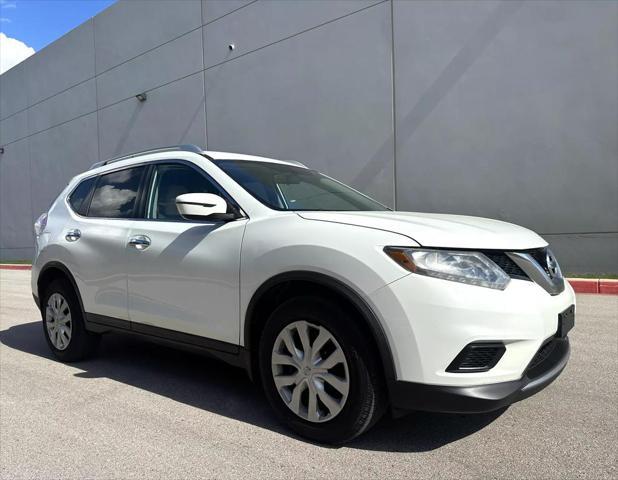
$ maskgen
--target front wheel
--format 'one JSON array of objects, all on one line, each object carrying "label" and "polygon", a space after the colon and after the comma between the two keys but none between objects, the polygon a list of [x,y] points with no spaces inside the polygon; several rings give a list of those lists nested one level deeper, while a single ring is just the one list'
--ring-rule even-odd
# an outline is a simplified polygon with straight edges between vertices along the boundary
[{"label": "front wheel", "polygon": [[276,309],[267,322],[260,341],[260,373],[266,396],[280,420],[301,435],[314,441],[337,444],[348,441],[364,432],[379,419],[384,410],[384,393],[380,372],[373,348],[358,324],[359,320],[354,318],[334,301],[316,297],[297,297],[286,302]]}]

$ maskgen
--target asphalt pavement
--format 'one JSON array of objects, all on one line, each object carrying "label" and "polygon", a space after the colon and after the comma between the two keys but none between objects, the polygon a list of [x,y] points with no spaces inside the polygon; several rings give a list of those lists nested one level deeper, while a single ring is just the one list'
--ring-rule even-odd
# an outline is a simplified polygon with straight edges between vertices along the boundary
[{"label": "asphalt pavement", "polygon": [[505,410],[483,415],[449,415],[417,413],[395,420],[385,418],[373,430],[344,447],[332,448],[307,443],[278,425],[260,391],[243,372],[211,359],[125,336],[111,335],[104,337],[98,357],[69,366],[54,360],[45,342],[40,317],[29,291],[30,272],[0,270],[0,479],[33,478],[286,478],[536,478],[617,478],[618,412],[618,296],[579,295],[576,328],[571,332],[572,359],[561,377],[540,393]]}]

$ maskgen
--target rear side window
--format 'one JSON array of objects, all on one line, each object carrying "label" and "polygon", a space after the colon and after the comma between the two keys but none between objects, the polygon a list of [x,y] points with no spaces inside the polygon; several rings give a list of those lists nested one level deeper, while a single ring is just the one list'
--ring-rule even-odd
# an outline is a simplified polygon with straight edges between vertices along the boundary
[{"label": "rear side window", "polygon": [[71,194],[68,201],[73,211],[83,216],[86,216],[88,208],[88,202],[92,190],[96,182],[96,177],[92,177],[84,180],[79,184]]},{"label": "rear side window", "polygon": [[135,207],[139,188],[145,167],[138,167],[121,170],[100,176],[93,195],[88,212],[88,216],[93,217],[116,218],[135,218]]}]

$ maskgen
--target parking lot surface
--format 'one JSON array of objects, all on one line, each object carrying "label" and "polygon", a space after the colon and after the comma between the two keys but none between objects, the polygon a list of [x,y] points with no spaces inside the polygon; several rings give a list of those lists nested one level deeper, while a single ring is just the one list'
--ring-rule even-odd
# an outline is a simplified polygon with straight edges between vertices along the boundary
[{"label": "parking lot surface", "polygon": [[491,414],[469,416],[415,413],[395,421],[385,417],[373,430],[344,447],[330,448],[312,444],[296,437],[277,424],[262,394],[243,372],[211,359],[116,334],[104,337],[98,357],[70,366],[54,361],[44,339],[39,313],[31,297],[28,271],[1,271],[0,281],[0,478],[266,478],[557,478],[617,478],[616,446],[618,442],[618,296],[579,295],[575,330],[571,333],[572,357],[563,375],[545,390],[527,400]]}]

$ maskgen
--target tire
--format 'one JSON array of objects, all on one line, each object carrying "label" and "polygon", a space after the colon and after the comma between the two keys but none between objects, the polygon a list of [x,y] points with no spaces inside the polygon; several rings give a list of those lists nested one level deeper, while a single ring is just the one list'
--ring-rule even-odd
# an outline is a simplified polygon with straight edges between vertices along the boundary
[{"label": "tire", "polygon": [[[386,407],[386,398],[382,375],[375,349],[361,328],[355,328],[355,319],[344,309],[332,300],[319,297],[307,296],[290,299],[278,307],[268,319],[261,336],[259,346],[259,364],[261,381],[266,395],[279,420],[301,436],[320,443],[339,444],[349,441],[366,431],[382,416]],[[332,336],[316,354],[310,347],[311,359],[305,354],[300,334],[304,329],[307,333],[304,338],[312,347],[322,343],[328,335]],[[317,367],[331,365],[341,358],[345,359],[325,373],[320,371]],[[291,353],[288,347],[291,337],[295,343],[296,355]],[[307,363],[315,367],[299,367],[305,358]],[[283,386],[291,378],[296,379],[292,384]],[[303,350],[302,360],[298,353],[298,349]],[[299,387],[302,394],[295,392]]]},{"label": "tire", "polygon": [[41,304],[42,324],[45,338],[53,354],[63,362],[73,362],[83,360],[93,355],[96,351],[101,336],[90,332],[85,329],[82,310],[75,291],[71,284],[65,279],[56,279],[51,282],[44,291]]}]

